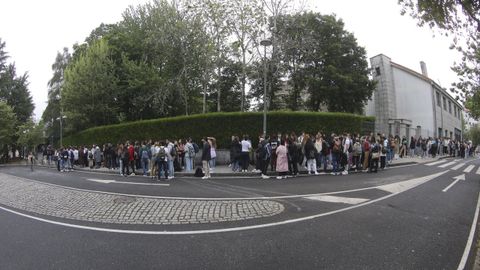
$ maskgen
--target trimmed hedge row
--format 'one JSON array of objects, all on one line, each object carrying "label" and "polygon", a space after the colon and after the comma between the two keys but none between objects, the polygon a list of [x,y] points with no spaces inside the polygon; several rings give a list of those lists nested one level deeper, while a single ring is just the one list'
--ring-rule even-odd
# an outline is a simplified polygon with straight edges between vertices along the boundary
[{"label": "trimmed hedge row", "polygon": [[[238,135],[249,134],[251,139],[256,143],[258,135],[262,133],[263,125],[263,114],[259,112],[249,112],[243,113],[235,112],[233,113],[214,113],[139,121],[92,128],[64,138],[64,145],[85,145],[124,142],[128,140],[137,141],[153,139],[178,138],[192,138],[198,143],[202,137],[210,136],[215,137],[219,148],[228,148],[233,134]],[[328,133],[335,132],[365,133],[370,132],[374,118],[351,114],[343,113],[309,112],[287,112],[279,111],[267,113],[267,132],[271,134],[296,132],[297,134],[303,131],[313,133],[320,131]]]}]

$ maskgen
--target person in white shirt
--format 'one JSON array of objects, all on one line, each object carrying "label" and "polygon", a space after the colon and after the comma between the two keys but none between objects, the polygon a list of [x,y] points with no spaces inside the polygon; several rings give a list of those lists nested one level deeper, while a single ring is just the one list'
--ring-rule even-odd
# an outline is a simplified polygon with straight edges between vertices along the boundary
[{"label": "person in white shirt", "polygon": [[246,172],[248,171],[249,161],[249,154],[251,147],[252,149],[251,143],[247,135],[243,135],[243,141],[242,139],[241,144],[242,147],[241,154],[242,172]]},{"label": "person in white shirt", "polygon": [[346,134],[348,135],[344,136],[343,149],[344,154],[347,156],[347,163],[345,166],[344,172],[343,173],[344,175],[348,174],[348,171],[351,165],[351,154],[350,147],[352,143],[351,137],[350,134]]}]

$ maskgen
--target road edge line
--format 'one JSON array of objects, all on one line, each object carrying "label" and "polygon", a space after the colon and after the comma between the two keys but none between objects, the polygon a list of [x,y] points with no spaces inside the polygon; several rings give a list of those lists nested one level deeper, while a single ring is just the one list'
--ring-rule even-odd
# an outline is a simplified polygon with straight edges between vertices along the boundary
[{"label": "road edge line", "polygon": [[480,191],[478,199],[475,213],[467,243],[461,260],[457,269],[458,270],[464,270],[470,253],[473,242],[473,239],[475,235],[478,220],[480,205]]}]

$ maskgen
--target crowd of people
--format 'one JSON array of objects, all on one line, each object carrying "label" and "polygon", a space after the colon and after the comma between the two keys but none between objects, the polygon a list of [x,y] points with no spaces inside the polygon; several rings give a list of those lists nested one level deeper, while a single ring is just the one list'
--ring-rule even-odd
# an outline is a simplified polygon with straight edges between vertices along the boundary
[{"label": "crowd of people", "polygon": [[[318,174],[322,171],[329,172],[333,175],[345,175],[351,171],[376,172],[380,169],[384,169],[396,158],[418,157],[422,158],[440,155],[458,156],[464,158],[479,154],[480,146],[474,147],[470,142],[461,142],[446,138],[403,138],[378,134],[360,135],[347,133],[326,135],[321,132],[310,134],[302,132],[298,137],[295,133],[287,134],[277,134],[270,136],[259,136],[257,146],[253,146],[248,134],[241,137],[232,136],[230,147],[230,167],[233,172],[247,172],[253,166],[252,172],[261,173],[261,178],[269,178],[267,171],[275,172],[278,179],[285,179],[287,175],[297,176],[302,165],[309,174]],[[59,171],[72,171],[75,166],[88,167],[92,169],[104,167],[110,170],[116,170],[123,176],[142,174],[153,179],[173,179],[176,172],[182,171],[191,172],[195,170],[195,175],[207,179],[211,177],[210,173],[216,169],[217,145],[215,137],[206,137],[200,143],[201,147],[190,138],[183,140],[138,141],[121,143],[114,145],[110,143],[88,147],[67,147],[56,150],[50,145],[43,150],[44,160],[50,165],[56,163]],[[196,168],[195,162],[197,155],[203,163]]]}]

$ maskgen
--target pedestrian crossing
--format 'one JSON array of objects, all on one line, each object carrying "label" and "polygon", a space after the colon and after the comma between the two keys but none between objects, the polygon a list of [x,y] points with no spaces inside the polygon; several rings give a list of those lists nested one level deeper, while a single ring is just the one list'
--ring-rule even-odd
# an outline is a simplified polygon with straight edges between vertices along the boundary
[{"label": "pedestrian crossing", "polygon": [[456,171],[461,171],[465,173],[475,173],[476,175],[480,175],[480,166],[471,164],[467,164],[469,163],[462,160],[455,160],[453,161],[441,160],[433,162],[424,164],[424,165],[429,166],[435,166],[439,168],[446,169],[448,169]]}]

